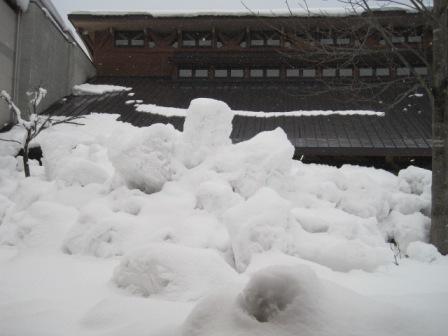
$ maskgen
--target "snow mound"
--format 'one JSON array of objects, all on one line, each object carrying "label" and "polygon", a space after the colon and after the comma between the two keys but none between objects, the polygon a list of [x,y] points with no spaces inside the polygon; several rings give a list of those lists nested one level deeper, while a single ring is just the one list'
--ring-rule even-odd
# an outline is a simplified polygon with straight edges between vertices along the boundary
[{"label": "snow mound", "polygon": [[109,157],[118,174],[123,178],[129,188],[136,188],[148,193],[156,192],[161,190],[165,182],[172,180],[182,167],[175,156],[176,144],[179,138],[179,132],[175,130],[173,126],[161,124],[154,124],[149,127],[141,129],[133,133],[127,139],[122,137],[120,132],[112,136],[111,144],[109,146]]},{"label": "snow mound", "polygon": [[227,105],[223,102],[211,99],[201,98],[192,100],[188,109],[184,124],[183,132],[182,136],[183,152],[184,161],[189,168],[197,165],[202,162],[205,158],[218,148],[231,144],[230,135],[232,131],[232,125],[233,113]]},{"label": "snow mound", "polygon": [[211,294],[199,302],[186,320],[182,328],[183,336],[219,336],[229,335],[260,336],[318,336],[322,335],[331,336],[349,335],[366,336],[389,335],[411,335],[415,336],[425,333],[426,326],[424,322],[417,324],[411,322],[419,316],[407,313],[389,303],[381,303],[316,277],[315,273],[305,265],[296,266],[276,266],[265,268],[253,274],[248,284],[242,289],[235,287]]},{"label": "snow mound", "polygon": [[160,244],[152,244],[142,249],[133,252],[123,258],[120,264],[115,270],[113,280],[116,285],[136,295],[158,297],[170,300],[188,301],[197,300],[207,292],[226,284],[237,281],[236,273],[219,255],[216,251],[211,250],[191,248],[173,244],[162,243]]},{"label": "snow mound", "polygon": [[434,245],[429,244],[419,241],[414,241],[408,245],[407,250],[407,254],[409,257],[418,261],[429,263],[433,262],[442,257]]},{"label": "snow mound", "polygon": [[93,223],[91,218],[84,215],[80,219],[76,225],[74,225],[68,233],[63,245],[63,251],[68,254],[82,254],[105,258],[122,255],[124,254],[122,246],[123,241],[126,236],[127,225],[123,223],[129,223],[130,219],[124,216],[121,218],[107,219]]},{"label": "snow mound", "polygon": [[212,169],[227,179],[234,190],[245,198],[249,197],[254,194],[257,190],[264,186],[269,186],[276,190],[282,190],[286,188],[290,182],[289,178],[293,161],[294,147],[288,140],[286,134],[280,127],[272,131],[260,133],[248,140],[223,149],[210,159],[207,163]]},{"label": "snow mound", "polygon": [[293,237],[294,229],[299,226],[294,220],[290,214],[290,204],[271,189],[267,188],[262,188],[253,196],[246,201],[232,208],[224,215],[224,219],[229,231],[237,271],[244,271],[250,263],[253,254],[259,253],[273,249],[277,249],[289,253],[294,253],[288,249],[293,245]]},{"label": "snow mound", "polygon": [[85,84],[76,85],[74,86],[72,91],[73,95],[77,96],[82,95],[101,95],[106,93],[117,92],[130,91],[133,89],[128,87],[109,85],[100,85],[84,83]]},{"label": "snow mound", "polygon": [[384,233],[387,240],[394,239],[402,252],[406,253],[409,244],[416,241],[429,242],[429,232],[431,220],[419,212],[407,215],[401,213],[396,211],[392,211],[388,218],[384,222],[380,223],[380,227]]},{"label": "snow mound", "polygon": [[214,213],[220,215],[228,209],[242,201],[242,197],[233,191],[230,185],[222,181],[207,181],[200,184],[197,191],[197,204],[198,208],[203,209],[210,213]]},{"label": "snow mound", "polygon": [[15,246],[24,246],[32,248],[39,248],[42,250],[59,250],[61,241],[70,227],[77,219],[78,213],[73,207],[65,206],[46,201],[36,201],[25,211],[20,212],[14,216],[5,216],[0,227],[0,245]]},{"label": "snow mound", "polygon": [[360,269],[372,271],[380,265],[390,263],[392,257],[377,226],[377,221],[373,218],[365,219],[354,216],[337,209],[306,209],[292,208],[291,203],[278,195],[274,190],[265,187],[261,189],[252,197],[228,210],[224,215],[224,219],[229,231],[236,269],[242,272],[248,267],[254,255],[268,251],[280,251],[288,255],[301,257],[324,265],[339,271],[348,271],[354,269]]},{"label": "snow mound", "polygon": [[68,134],[58,130],[53,130],[43,134],[38,138],[42,149],[46,175],[49,180],[59,180],[63,181],[68,185],[78,184],[84,186],[93,183],[103,184],[111,177],[113,170],[111,165],[107,157],[107,152],[106,148],[97,143],[93,137],[76,131]]}]

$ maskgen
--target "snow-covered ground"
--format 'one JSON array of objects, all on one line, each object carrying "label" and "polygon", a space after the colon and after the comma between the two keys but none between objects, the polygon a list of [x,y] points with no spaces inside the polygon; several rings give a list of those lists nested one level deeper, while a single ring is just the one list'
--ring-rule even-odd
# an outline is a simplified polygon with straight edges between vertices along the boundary
[{"label": "snow-covered ground", "polygon": [[[397,176],[382,170],[347,165],[340,168],[302,163],[292,160],[294,149],[281,129],[262,133],[245,142],[233,145],[229,138],[233,113],[224,103],[203,99],[193,101],[188,111],[183,134],[168,125],[157,124],[144,129],[116,121],[117,116],[93,114],[83,120],[84,126],[59,125],[45,131],[37,138],[44,154],[43,167],[34,162],[31,167],[32,177],[24,179],[19,159],[12,157],[13,147],[1,148],[0,164],[0,335],[330,335],[442,335],[448,326],[448,258],[440,256],[432,245],[427,244],[429,227],[431,172],[414,167],[406,168]],[[19,138],[20,132],[13,129],[8,138]],[[398,243],[399,250],[388,243],[392,239]]]}]

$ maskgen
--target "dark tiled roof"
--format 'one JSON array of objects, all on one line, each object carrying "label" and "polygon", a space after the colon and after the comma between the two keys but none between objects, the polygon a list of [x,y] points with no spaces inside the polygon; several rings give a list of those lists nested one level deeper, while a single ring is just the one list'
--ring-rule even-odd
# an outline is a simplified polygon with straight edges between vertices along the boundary
[{"label": "dark tiled roof", "polygon": [[[125,93],[110,93],[98,96],[69,96],[65,102],[58,102],[48,109],[48,113],[60,115],[81,115],[93,112],[120,114],[120,120],[139,126],[146,126],[156,123],[170,123],[176,128],[182,131],[183,117],[166,117],[149,113],[136,112],[134,106],[124,104],[128,100],[142,100],[147,104],[187,108],[192,98],[207,97],[225,101],[233,110],[265,111],[322,110],[336,110],[359,109],[382,111],[395,99],[398,93],[406,90],[408,84],[395,83],[378,96],[369,88],[355,94],[348,83],[346,89],[335,91],[329,90],[327,85],[315,81],[303,82],[275,82],[261,81],[253,82],[181,81],[175,81],[168,79],[153,79],[140,77],[96,78],[93,83],[112,84],[132,87],[136,96],[130,97]],[[386,112],[385,117],[355,115],[351,116],[332,115],[327,116],[263,118],[234,116],[232,138],[236,142],[248,139],[262,131],[283,128],[294,145],[298,154],[315,155],[382,156],[431,156],[431,116],[428,98],[411,95]]]}]

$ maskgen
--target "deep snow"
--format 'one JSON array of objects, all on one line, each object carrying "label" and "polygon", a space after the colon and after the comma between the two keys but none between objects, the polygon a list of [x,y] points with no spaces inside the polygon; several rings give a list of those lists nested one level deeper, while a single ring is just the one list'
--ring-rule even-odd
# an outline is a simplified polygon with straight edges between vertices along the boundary
[{"label": "deep snow", "polygon": [[[429,227],[431,172],[415,167],[402,170],[397,176],[382,170],[347,165],[340,168],[292,161],[294,149],[281,129],[262,133],[245,142],[232,145],[229,138],[233,113],[224,103],[205,99],[192,101],[182,134],[167,124],[138,128],[115,120],[119,116],[92,114],[83,120],[84,126],[59,125],[43,132],[37,140],[44,152],[43,167],[32,161],[30,179],[23,178],[19,159],[12,156],[15,148],[0,149],[0,335],[105,335],[440,335],[448,326],[445,316],[448,299],[448,260],[427,243]],[[14,129],[5,136],[17,137],[21,130]],[[392,238],[398,243],[399,250],[386,242]]]}]

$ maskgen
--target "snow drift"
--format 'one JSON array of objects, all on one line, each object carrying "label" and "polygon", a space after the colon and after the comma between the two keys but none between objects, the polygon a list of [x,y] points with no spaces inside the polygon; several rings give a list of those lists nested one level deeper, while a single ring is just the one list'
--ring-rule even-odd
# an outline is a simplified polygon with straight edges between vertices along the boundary
[{"label": "snow drift", "polygon": [[[69,335],[97,334],[168,335],[304,335],[439,335],[446,327],[445,319],[447,262],[428,242],[431,205],[431,172],[412,166],[395,175],[379,169],[346,165],[339,168],[293,161],[294,148],[281,128],[259,134],[250,140],[231,144],[232,111],[224,103],[206,99],[192,101],[186,117],[184,132],[179,132],[169,125],[158,124],[142,129],[117,121],[117,115],[95,114],[84,117],[83,126],[59,125],[44,131],[37,140],[43,150],[43,167],[32,161],[32,178],[23,179],[18,159],[0,149],[0,329],[10,334],[59,334],[63,325]],[[399,245],[398,268],[390,241]]]}]

